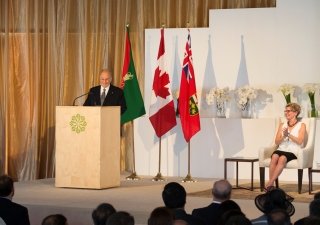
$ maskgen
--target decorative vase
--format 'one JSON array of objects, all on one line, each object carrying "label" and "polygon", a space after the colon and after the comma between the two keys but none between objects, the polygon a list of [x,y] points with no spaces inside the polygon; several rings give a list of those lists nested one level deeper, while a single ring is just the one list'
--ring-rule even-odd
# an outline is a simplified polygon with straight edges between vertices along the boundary
[{"label": "decorative vase", "polygon": [[251,118],[252,116],[252,103],[249,99],[247,102],[247,103],[242,105],[241,109],[242,111],[241,110],[242,114],[242,118]]},{"label": "decorative vase", "polygon": [[311,104],[311,109],[310,107],[309,113],[308,113],[310,118],[313,117],[318,117],[317,113],[318,113],[315,107],[315,104]]},{"label": "decorative vase", "polygon": [[222,102],[217,101],[216,103],[217,111],[217,117],[220,118],[226,118],[226,102],[222,101]]},{"label": "decorative vase", "polygon": [[176,117],[180,117],[179,108],[179,99],[177,99],[177,104],[176,111],[175,115],[176,113]]},{"label": "decorative vase", "polygon": [[287,104],[291,103],[291,94],[286,95],[284,96]]},{"label": "decorative vase", "polygon": [[310,92],[311,93],[308,93],[310,99],[311,107],[311,108],[308,114],[309,114],[309,117],[317,117],[317,112],[315,106],[314,93]]}]

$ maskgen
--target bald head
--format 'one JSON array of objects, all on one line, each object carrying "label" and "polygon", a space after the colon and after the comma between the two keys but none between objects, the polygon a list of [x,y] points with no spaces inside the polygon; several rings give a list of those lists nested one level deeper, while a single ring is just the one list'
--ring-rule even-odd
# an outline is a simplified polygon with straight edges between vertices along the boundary
[{"label": "bald head", "polygon": [[174,220],[170,222],[169,225],[188,225],[188,223],[183,220]]},{"label": "bald head", "polygon": [[217,201],[222,202],[230,199],[231,195],[232,187],[230,183],[226,180],[219,180],[214,183],[212,191],[213,197],[214,200]]}]

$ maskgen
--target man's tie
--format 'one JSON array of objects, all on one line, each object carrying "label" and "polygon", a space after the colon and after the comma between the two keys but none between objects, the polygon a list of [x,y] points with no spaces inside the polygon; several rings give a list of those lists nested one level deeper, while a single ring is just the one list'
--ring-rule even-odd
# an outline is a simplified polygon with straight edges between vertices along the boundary
[{"label": "man's tie", "polygon": [[102,106],[106,96],[106,90],[104,87],[103,92],[101,96],[101,106]]}]

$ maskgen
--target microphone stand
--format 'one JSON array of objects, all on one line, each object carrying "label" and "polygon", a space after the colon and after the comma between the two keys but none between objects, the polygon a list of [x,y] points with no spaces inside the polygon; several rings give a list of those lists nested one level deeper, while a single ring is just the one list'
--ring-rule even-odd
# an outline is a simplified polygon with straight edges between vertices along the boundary
[{"label": "microphone stand", "polygon": [[91,92],[88,92],[75,98],[73,102],[72,106],[75,106],[75,101],[79,98],[84,96],[88,94],[91,94]]}]

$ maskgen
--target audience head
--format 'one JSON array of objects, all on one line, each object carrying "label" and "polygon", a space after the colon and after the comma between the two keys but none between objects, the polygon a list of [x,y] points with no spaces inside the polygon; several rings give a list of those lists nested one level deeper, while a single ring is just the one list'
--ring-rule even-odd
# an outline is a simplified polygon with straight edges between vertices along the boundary
[{"label": "audience head", "polygon": [[299,115],[301,111],[301,107],[296,103],[288,103],[286,106],[286,108],[291,108],[289,109],[293,111],[291,112],[297,112],[296,118],[297,116],[298,118],[298,114]]},{"label": "audience head", "polygon": [[252,225],[251,221],[249,219],[242,215],[237,215],[239,216],[234,216],[229,219],[225,224],[226,225]]},{"label": "audience head", "polygon": [[277,188],[272,188],[274,189],[269,189],[266,193],[259,195],[255,198],[255,203],[257,208],[262,212],[267,215],[268,214],[273,210],[276,209],[283,209],[287,211],[289,215],[290,216],[291,216],[295,213],[295,209],[291,202],[293,201],[293,198],[289,196],[282,190]]},{"label": "audience head", "polygon": [[231,210],[236,210],[241,211],[241,208],[240,207],[237,203],[232,200],[228,200],[223,202],[219,205],[218,209],[218,213],[217,211],[218,217],[219,219],[227,212]]},{"label": "audience head", "polygon": [[107,221],[110,216],[111,215],[116,212],[116,211],[112,205],[107,203],[102,203],[104,204],[100,204],[92,213],[92,217],[94,224],[95,225],[106,225]]},{"label": "audience head", "polygon": [[14,186],[13,179],[9,176],[5,174],[0,176],[0,197],[6,197],[10,195],[12,192],[12,197],[14,193]]},{"label": "audience head", "polygon": [[318,192],[314,195],[314,199],[320,199],[320,192]]},{"label": "audience head", "polygon": [[55,214],[57,215],[50,215],[44,218],[42,222],[42,225],[68,225],[66,217],[60,214]]},{"label": "audience head", "polygon": [[235,216],[241,216],[245,217],[245,214],[239,210],[237,209],[233,209],[228,211],[227,211],[222,215],[220,216],[218,221],[218,225],[225,225],[227,221],[231,218]]},{"label": "audience head", "polygon": [[309,206],[309,212],[310,216],[315,216],[320,218],[320,199],[316,199],[312,201]]},{"label": "audience head", "polygon": [[152,211],[149,219],[148,220],[148,225],[160,225],[167,224],[173,220],[175,220],[175,217],[173,213],[169,208],[165,207],[160,207],[156,208]]},{"label": "audience head", "polygon": [[271,211],[267,216],[268,225],[289,225],[291,224],[290,217],[287,211],[283,209],[275,209]]},{"label": "audience head", "polygon": [[165,205],[166,206],[171,209],[180,208],[184,208],[184,206],[186,202],[186,192],[183,186],[182,187],[179,183],[173,182],[171,182],[166,185],[165,185],[164,189],[162,193],[162,197]]},{"label": "audience head", "polygon": [[171,221],[168,225],[190,225],[188,223],[183,220],[175,220]]},{"label": "audience head", "polygon": [[319,225],[320,223],[320,218],[315,216],[310,216],[306,217],[304,221],[304,225]]},{"label": "audience head", "polygon": [[134,217],[129,214],[129,213],[122,211],[121,211],[113,214],[109,217],[107,221],[107,225],[134,225]]},{"label": "audience head", "polygon": [[226,180],[219,180],[214,183],[212,191],[212,194],[214,198],[214,200],[222,202],[226,200],[229,200],[231,196],[232,187],[230,183]]}]

